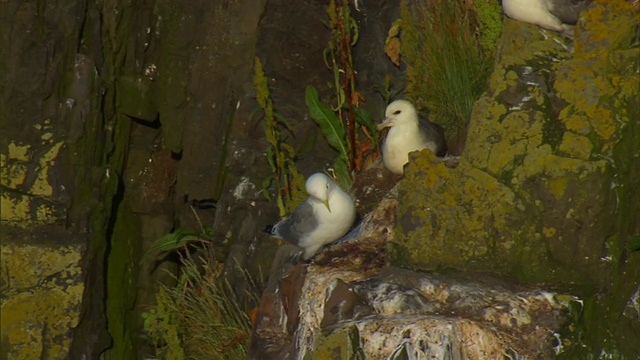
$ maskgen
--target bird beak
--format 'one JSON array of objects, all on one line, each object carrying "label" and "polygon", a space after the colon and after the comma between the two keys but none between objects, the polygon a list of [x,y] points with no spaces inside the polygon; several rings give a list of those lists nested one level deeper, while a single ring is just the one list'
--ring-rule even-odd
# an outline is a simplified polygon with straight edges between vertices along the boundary
[{"label": "bird beak", "polygon": [[381,123],[377,125],[377,130],[379,131],[385,128],[394,126],[393,125],[393,118],[387,117],[385,117]]},{"label": "bird beak", "polygon": [[330,213],[331,211],[329,203],[329,200],[327,199],[323,202],[324,204],[328,210]]}]

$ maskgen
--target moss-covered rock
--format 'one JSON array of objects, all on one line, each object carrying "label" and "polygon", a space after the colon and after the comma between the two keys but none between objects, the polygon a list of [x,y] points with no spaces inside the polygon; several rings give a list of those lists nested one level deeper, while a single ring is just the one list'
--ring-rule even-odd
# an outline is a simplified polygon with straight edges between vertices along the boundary
[{"label": "moss-covered rock", "polygon": [[[595,354],[601,351],[633,357],[639,350],[626,341],[640,326],[636,324],[624,331],[616,322],[625,321],[619,315],[638,290],[640,279],[629,275],[640,273],[638,254],[628,250],[628,243],[640,230],[638,215],[640,210],[637,199],[640,165],[640,135],[637,124],[640,95],[638,76],[640,53],[636,42],[638,15],[626,1],[595,1],[576,27],[575,41],[571,43],[551,32],[542,32],[534,26],[506,19],[494,71],[487,92],[475,105],[465,150],[456,169],[436,161],[428,151],[418,153],[405,171],[405,179],[400,186],[399,221],[391,247],[393,264],[420,269],[439,267],[503,273],[525,282],[544,282],[573,290],[589,299],[580,321],[587,326],[576,331],[589,341],[585,351]],[[609,333],[592,329],[607,328]],[[597,291],[610,294],[594,296]]]},{"label": "moss-covered rock", "polygon": [[2,317],[2,347],[1,358],[21,359],[42,358],[62,359],[66,358],[71,339],[69,335],[69,329],[77,325],[79,318],[80,304],[84,287],[81,281],[81,272],[80,261],[82,250],[79,246],[48,247],[29,245],[3,244],[1,249],[3,262],[2,281],[3,288]]}]

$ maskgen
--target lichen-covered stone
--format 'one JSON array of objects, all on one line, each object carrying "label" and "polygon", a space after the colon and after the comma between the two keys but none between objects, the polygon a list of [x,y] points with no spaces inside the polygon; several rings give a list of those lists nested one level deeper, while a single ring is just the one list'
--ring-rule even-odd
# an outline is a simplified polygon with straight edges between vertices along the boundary
[{"label": "lichen-covered stone", "polygon": [[558,329],[570,307],[581,302],[577,297],[538,289],[526,288],[486,275],[481,276],[456,273],[419,272],[384,266],[386,255],[382,249],[392,236],[391,228],[394,221],[395,200],[387,198],[363,220],[363,224],[351,237],[331,247],[310,264],[299,264],[293,268],[285,260],[272,270],[268,289],[262,297],[249,359],[301,358],[306,359],[472,359],[501,358],[504,353],[516,358],[547,359],[552,355],[552,347],[548,344],[552,332]]},{"label": "lichen-covered stone", "polygon": [[[609,36],[610,29],[601,35],[612,39],[607,48],[582,43],[588,41],[578,29],[575,56],[558,44],[560,39],[545,39],[535,27],[507,19],[501,42],[501,51],[488,93],[476,103],[468,135],[467,145],[458,167],[452,169],[438,163],[423,150],[408,167],[400,189],[401,205],[397,235],[392,247],[396,254],[394,263],[420,268],[451,267],[467,270],[490,270],[505,273],[524,280],[569,283],[603,282],[602,271],[607,266],[600,259],[604,242],[611,228],[611,218],[607,211],[612,163],[608,158],[623,125],[629,118],[620,104],[637,96],[638,89],[631,86],[613,87],[613,81],[626,82],[629,74],[618,71],[612,73],[604,64],[617,51],[626,51],[624,40],[632,27],[613,27],[619,31]],[[617,14],[626,25],[631,15]],[[588,16],[600,13],[599,4]]]},{"label": "lichen-covered stone", "polygon": [[2,244],[1,255],[3,262],[2,281],[4,298],[1,306],[2,346],[3,350],[0,354],[3,358],[20,359],[45,358],[62,359],[67,357],[70,343],[69,329],[77,325],[79,319],[80,307],[84,286],[81,280],[82,271],[80,265],[82,248],[78,246],[64,246],[57,248],[30,245]]},{"label": "lichen-covered stone", "polygon": [[[636,25],[640,17],[627,2],[595,0],[576,27],[574,43],[549,32],[542,32],[534,26],[506,19],[494,71],[486,94],[476,102],[469,129],[466,147],[455,169],[438,162],[426,151],[414,154],[399,188],[399,219],[394,240],[390,246],[393,264],[418,269],[445,268],[498,272],[526,282],[544,282],[575,289],[584,295],[616,288],[617,296],[628,300],[639,286],[640,279],[629,275],[640,273],[640,258],[626,249],[631,238],[639,232],[637,195],[640,149],[640,132],[637,125],[640,106],[640,88],[637,75],[640,67],[640,52],[633,38],[638,36]],[[599,295],[587,307],[589,327],[582,334],[591,341],[588,346],[574,346],[594,353],[633,354],[632,346],[619,338],[630,336],[635,330],[623,330],[617,322],[609,323],[623,308],[611,305],[615,300]],[[595,329],[604,326],[616,328],[616,337]]]}]

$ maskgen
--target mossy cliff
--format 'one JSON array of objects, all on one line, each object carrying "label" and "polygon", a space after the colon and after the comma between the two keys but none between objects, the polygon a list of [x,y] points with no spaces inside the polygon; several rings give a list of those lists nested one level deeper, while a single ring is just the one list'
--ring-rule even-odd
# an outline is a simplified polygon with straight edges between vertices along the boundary
[{"label": "mossy cliff", "polygon": [[[640,187],[640,132],[638,123],[640,104],[638,74],[640,53],[637,44],[637,13],[624,1],[595,1],[577,25],[573,48],[555,34],[541,31],[534,26],[506,18],[488,91],[475,103],[465,149],[456,168],[439,163],[426,151],[417,154],[405,171],[406,175],[400,186],[399,221],[394,242],[390,246],[395,264],[416,269],[451,268],[467,271],[488,271],[504,274],[526,283],[547,283],[559,288],[572,290],[585,300],[575,331],[565,342],[565,353],[575,357],[578,351],[596,355],[601,351],[633,357],[640,351],[632,338],[639,330],[637,299],[640,280],[640,253],[628,250],[630,240],[640,232],[640,205],[638,191]],[[575,346],[579,336],[588,346]]]},{"label": "mossy cliff", "polygon": [[[198,202],[214,203],[225,193],[229,210],[239,203],[231,191],[246,174],[247,157],[260,158],[265,147],[254,140],[260,136],[260,127],[246,124],[253,110],[251,78],[258,24],[266,1],[182,2],[160,0],[136,4],[119,0],[103,2],[80,1],[72,3],[10,0],[1,5],[0,68],[1,97],[0,116],[0,151],[2,198],[2,310],[0,359],[50,359],[143,358],[141,309],[151,304],[163,266],[140,261],[144,250],[176,226],[199,228],[198,220],[211,227],[217,210],[210,206],[193,210]],[[256,229],[246,230],[247,217],[227,215],[226,219],[241,219],[236,226],[255,236]],[[251,153],[238,144],[238,138],[260,150]],[[241,205],[252,210],[252,198]]]},{"label": "mossy cliff", "polygon": [[[103,52],[95,46],[101,39],[94,20],[96,9],[81,2],[60,6],[56,3],[24,2],[8,2],[3,5],[3,14],[11,14],[10,21],[2,21],[2,33],[11,35],[2,37],[2,49],[10,49],[0,64],[2,79],[0,160],[2,168],[1,224],[0,235],[2,242],[2,342],[0,358],[21,359],[46,358],[54,359],[77,358],[72,353],[90,356],[109,344],[101,300],[104,295],[102,271],[112,200],[118,189],[118,172],[123,162],[122,150],[116,144],[127,138],[126,124],[117,121],[110,106],[112,93],[104,88],[100,73],[107,75],[111,70],[102,67]],[[79,332],[87,340],[82,345],[77,342]]]}]

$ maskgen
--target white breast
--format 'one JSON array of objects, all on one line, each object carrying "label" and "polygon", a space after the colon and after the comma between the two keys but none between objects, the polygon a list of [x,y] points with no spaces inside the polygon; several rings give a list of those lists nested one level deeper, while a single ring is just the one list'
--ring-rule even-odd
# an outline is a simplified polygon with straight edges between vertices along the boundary
[{"label": "white breast", "polygon": [[[398,174],[403,174],[403,167],[409,161],[408,153],[426,148],[428,144],[419,132],[417,125],[398,125],[391,128],[382,147],[383,157],[383,162],[386,168],[392,172]],[[435,152],[436,149],[430,149]]]},{"label": "white breast", "polygon": [[560,20],[549,12],[550,8],[548,0],[503,0],[502,2],[504,13],[511,18],[537,25],[546,29],[557,31],[562,31],[566,30],[568,26],[563,24]]}]

